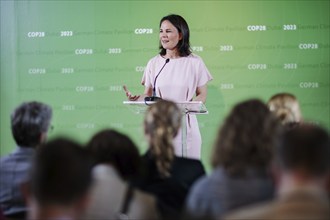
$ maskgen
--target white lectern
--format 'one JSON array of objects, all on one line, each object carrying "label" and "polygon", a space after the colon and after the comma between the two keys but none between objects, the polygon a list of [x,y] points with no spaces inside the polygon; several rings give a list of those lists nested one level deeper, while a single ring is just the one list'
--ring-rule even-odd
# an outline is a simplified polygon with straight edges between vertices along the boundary
[{"label": "white lectern", "polygon": [[[208,112],[205,105],[204,105],[202,101],[185,101],[183,102],[176,102],[177,105],[181,111],[183,116],[182,119],[181,123],[182,137],[182,157],[187,157],[187,148],[186,137],[187,133],[186,120],[186,115],[191,114],[208,114]],[[149,106],[155,103],[156,102],[150,101],[124,101],[123,104],[129,108],[133,113],[138,114],[145,114],[146,111]]]}]

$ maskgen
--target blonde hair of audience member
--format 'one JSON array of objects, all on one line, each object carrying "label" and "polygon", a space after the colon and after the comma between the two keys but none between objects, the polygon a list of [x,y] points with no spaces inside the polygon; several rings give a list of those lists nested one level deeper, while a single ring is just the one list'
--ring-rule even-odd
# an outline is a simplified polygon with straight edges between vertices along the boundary
[{"label": "blonde hair of audience member", "polygon": [[287,93],[280,93],[271,97],[268,102],[268,106],[271,112],[273,112],[279,119],[283,125],[299,123],[302,119],[299,103],[295,96],[291,94]]},{"label": "blonde hair of audience member", "polygon": [[157,168],[159,172],[162,177],[169,177],[171,165],[174,158],[174,152],[173,139],[177,134],[181,124],[181,112],[174,102],[163,100],[161,100],[150,106],[146,113],[144,121],[144,127],[146,136],[149,143],[149,148],[151,153],[155,159]]}]

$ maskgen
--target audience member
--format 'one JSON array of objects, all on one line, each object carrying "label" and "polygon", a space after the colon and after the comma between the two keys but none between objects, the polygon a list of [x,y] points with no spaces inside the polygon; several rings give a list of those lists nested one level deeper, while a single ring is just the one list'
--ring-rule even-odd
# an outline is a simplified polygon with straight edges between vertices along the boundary
[{"label": "audience member", "polygon": [[34,102],[29,102],[23,103],[16,108],[11,115],[11,128],[13,137],[17,145],[16,149],[10,154],[0,159],[0,208],[2,209],[5,216],[12,219],[25,219],[27,209],[21,190],[21,184],[27,181],[28,172],[37,147],[46,140],[48,130],[49,130],[52,114],[52,110],[50,106],[42,103],[33,101]]},{"label": "audience member", "polygon": [[128,216],[128,219],[157,219],[156,203],[154,197],[133,188],[126,182],[133,179],[139,175],[140,159],[138,149],[128,136],[113,130],[107,129],[99,132],[94,135],[88,144],[87,148],[93,157],[95,162],[93,173],[94,183],[91,192],[91,198],[90,203],[84,214],[84,219],[102,220],[107,219],[123,219],[119,216]]},{"label": "audience member", "polygon": [[268,106],[271,112],[273,112],[276,116],[280,120],[282,124],[289,128],[291,128],[298,124],[302,121],[302,117],[300,108],[299,103],[295,96],[293,94],[287,93],[278,93],[271,97],[268,102]]},{"label": "audience member", "polygon": [[159,210],[162,218],[167,219],[177,219],[181,214],[185,199],[189,189],[196,179],[205,174],[204,168],[201,162],[198,160],[178,157],[174,155],[173,139],[177,134],[180,128],[182,115],[176,104],[170,101],[160,100],[149,107],[146,113],[144,121],[144,128],[146,139],[149,145],[148,151],[142,157],[145,170],[146,170],[145,174],[136,184],[140,189],[153,194],[157,197]]},{"label": "audience member", "polygon": [[81,212],[86,208],[88,201],[88,193],[92,180],[91,174],[92,164],[91,159],[86,149],[71,140],[62,138],[58,138],[40,147],[37,152],[35,160],[32,167],[30,181],[27,188],[27,202],[29,206],[29,212],[28,219],[35,220],[43,219],[44,220],[51,220],[55,219],[64,220],[76,220],[80,219]]},{"label": "audience member", "polygon": [[272,219],[276,220],[283,219],[312,219],[325,220],[330,218],[330,205],[325,188],[326,181],[329,176],[330,167],[329,163],[330,153],[330,148],[329,133],[321,127],[309,124],[301,124],[301,125],[286,132],[284,135],[282,143],[278,146],[276,153],[275,168],[275,173],[279,180],[276,200],[235,211],[227,216],[226,219]]},{"label": "audience member", "polygon": [[202,219],[214,219],[224,214],[228,211],[245,205],[265,200],[272,199],[274,187],[270,172],[270,163],[272,158],[273,148],[276,141],[276,135],[279,130],[279,124],[277,120],[271,113],[266,105],[258,100],[247,100],[236,105],[232,110],[225,120],[219,132],[214,148],[212,163],[214,169],[211,174],[200,179],[193,187],[189,194],[186,204],[186,218],[191,219],[195,218]]}]

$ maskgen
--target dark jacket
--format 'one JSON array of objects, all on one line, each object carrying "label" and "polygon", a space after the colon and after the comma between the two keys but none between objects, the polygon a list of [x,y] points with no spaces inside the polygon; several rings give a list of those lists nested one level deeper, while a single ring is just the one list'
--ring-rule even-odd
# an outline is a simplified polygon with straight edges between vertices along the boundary
[{"label": "dark jacket", "polygon": [[166,178],[162,178],[159,173],[157,169],[155,161],[152,155],[148,152],[142,156],[142,162],[143,166],[142,169],[144,171],[142,176],[138,180],[134,181],[133,185],[142,190],[152,194],[156,196],[158,204],[159,211],[161,215],[165,219],[175,219],[180,216],[184,206],[185,200],[189,190],[192,185],[197,179],[205,174],[205,170],[202,163],[198,160],[178,157],[175,157],[173,162],[172,167],[170,172],[171,176]]}]

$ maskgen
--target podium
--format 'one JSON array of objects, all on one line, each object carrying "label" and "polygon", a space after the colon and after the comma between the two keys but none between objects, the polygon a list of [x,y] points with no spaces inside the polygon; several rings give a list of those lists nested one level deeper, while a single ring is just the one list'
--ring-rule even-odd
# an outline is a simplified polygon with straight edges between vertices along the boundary
[{"label": "podium", "polygon": [[[180,110],[182,114],[181,127],[181,131],[182,137],[181,135],[182,145],[182,157],[187,157],[187,141],[186,143],[187,137],[186,138],[187,132],[187,115],[191,114],[192,115],[208,114],[207,108],[206,107],[203,103],[202,101],[183,101],[181,102],[176,102],[176,103]],[[123,104],[129,108],[134,114],[145,114],[145,113],[149,106],[155,103],[154,101],[123,101]]]}]

